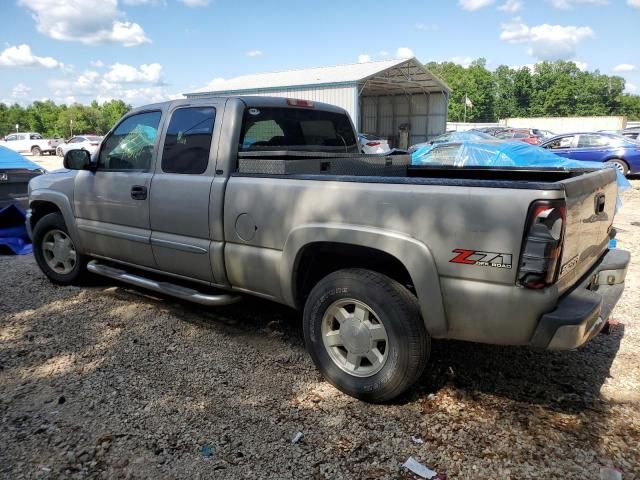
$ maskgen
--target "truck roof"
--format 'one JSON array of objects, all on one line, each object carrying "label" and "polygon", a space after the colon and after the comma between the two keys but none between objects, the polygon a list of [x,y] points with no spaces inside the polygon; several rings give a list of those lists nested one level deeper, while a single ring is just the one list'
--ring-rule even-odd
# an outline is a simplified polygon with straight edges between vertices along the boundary
[{"label": "truck roof", "polygon": [[[287,100],[295,99],[295,97],[246,96],[213,95],[209,97],[197,98],[189,98],[179,99],[140,106],[135,108],[128,112],[127,116],[131,114],[152,109],[160,110],[164,111],[169,110],[176,106],[196,105],[204,103],[212,99],[236,99],[242,102],[248,107],[272,107],[295,108],[297,107],[287,104]],[[311,101],[314,108],[320,109],[324,111],[329,111],[347,114],[346,110],[337,106],[321,102]]]}]

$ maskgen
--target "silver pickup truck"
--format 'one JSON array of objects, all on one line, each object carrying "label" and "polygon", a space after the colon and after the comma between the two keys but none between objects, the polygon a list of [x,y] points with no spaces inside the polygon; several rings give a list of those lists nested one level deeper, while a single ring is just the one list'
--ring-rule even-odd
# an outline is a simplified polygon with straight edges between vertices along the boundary
[{"label": "silver pickup truck", "polygon": [[552,349],[572,349],[588,341],[602,329],[621,294],[630,257],[626,251],[609,248],[617,194],[615,170],[497,169],[408,166],[408,156],[361,155],[352,123],[344,110],[333,106],[295,99],[259,97],[223,97],[197,100],[181,100],[146,106],[129,112],[105,138],[93,159],[83,150],[71,150],[65,157],[65,170],[31,179],[29,222],[37,264],[52,281],[61,284],[78,283],[90,272],[209,306],[229,305],[248,293],[302,310],[305,345],[321,373],[340,390],[365,401],[380,402],[397,396],[421,377],[429,357],[432,337]]}]

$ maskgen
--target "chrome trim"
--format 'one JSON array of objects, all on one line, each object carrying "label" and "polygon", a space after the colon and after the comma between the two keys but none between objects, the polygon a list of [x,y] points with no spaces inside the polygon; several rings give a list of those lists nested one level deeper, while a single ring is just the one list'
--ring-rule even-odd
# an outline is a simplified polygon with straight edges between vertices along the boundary
[{"label": "chrome trim", "polygon": [[158,281],[132,274],[114,267],[100,264],[94,259],[87,264],[87,268],[90,272],[160,293],[207,306],[220,306],[232,304],[239,301],[241,297],[228,294],[222,294],[214,295],[202,293],[196,290],[186,287],[167,282]]}]

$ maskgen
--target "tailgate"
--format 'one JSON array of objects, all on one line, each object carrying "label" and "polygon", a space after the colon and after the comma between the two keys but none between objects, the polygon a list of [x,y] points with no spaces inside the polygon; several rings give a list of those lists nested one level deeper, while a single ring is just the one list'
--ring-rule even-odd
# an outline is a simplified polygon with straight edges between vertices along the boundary
[{"label": "tailgate", "polygon": [[565,234],[558,278],[558,288],[562,292],[571,286],[591,268],[596,261],[608,247],[609,233],[615,213],[617,194],[616,171],[612,168],[606,168],[584,174],[562,181],[566,196],[566,223]]}]

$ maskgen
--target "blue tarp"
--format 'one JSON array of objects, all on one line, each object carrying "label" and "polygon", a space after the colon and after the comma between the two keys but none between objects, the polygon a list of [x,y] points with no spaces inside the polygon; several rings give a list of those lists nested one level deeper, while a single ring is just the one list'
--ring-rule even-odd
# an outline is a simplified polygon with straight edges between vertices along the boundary
[{"label": "blue tarp", "polygon": [[7,207],[0,209],[0,253],[4,253],[7,249],[14,254],[21,255],[27,254],[32,252],[32,246],[25,227],[25,212],[19,205],[13,204]]},{"label": "blue tarp", "polygon": [[[0,209],[0,254],[8,252],[20,255],[31,253],[32,246],[25,227],[25,212],[18,204],[13,204]],[[25,158],[18,153],[6,147],[0,146],[0,170],[16,169],[27,170],[44,170],[39,165]]]},{"label": "blue tarp", "polygon": [[43,169],[39,165],[29,160],[28,160],[18,153],[6,147],[0,146],[0,169],[21,169],[34,170]]},{"label": "blue tarp", "polygon": [[[412,153],[412,165],[443,165],[461,167],[501,167],[576,168],[613,168],[613,166],[597,162],[590,162],[568,159],[555,154],[548,150],[540,147],[517,141],[503,141],[479,132],[453,132],[442,137],[443,142],[437,140],[432,144],[422,146]],[[631,183],[617,170],[618,188],[620,192],[631,187]]]}]

